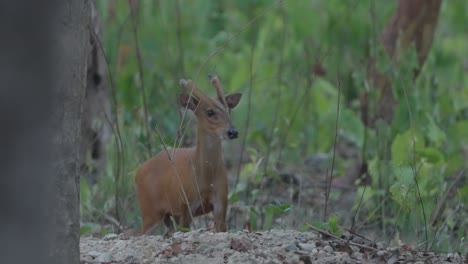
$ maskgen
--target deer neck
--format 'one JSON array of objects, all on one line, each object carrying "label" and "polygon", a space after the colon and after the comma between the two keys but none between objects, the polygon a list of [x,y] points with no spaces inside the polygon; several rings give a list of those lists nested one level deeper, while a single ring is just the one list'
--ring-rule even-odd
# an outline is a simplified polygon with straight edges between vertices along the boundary
[{"label": "deer neck", "polygon": [[221,138],[214,134],[210,134],[205,131],[200,125],[198,128],[196,149],[195,153],[196,167],[196,173],[202,177],[207,178],[216,174],[218,169],[219,171],[220,166],[224,166],[223,162],[222,153],[222,145]]}]

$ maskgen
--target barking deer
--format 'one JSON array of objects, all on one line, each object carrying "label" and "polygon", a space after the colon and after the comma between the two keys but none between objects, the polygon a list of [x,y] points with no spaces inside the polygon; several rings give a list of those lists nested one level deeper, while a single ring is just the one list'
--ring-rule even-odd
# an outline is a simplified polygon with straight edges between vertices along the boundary
[{"label": "barking deer", "polygon": [[197,119],[197,135],[196,146],[191,148],[180,148],[164,150],[139,166],[135,178],[136,192],[140,206],[143,223],[142,232],[146,233],[154,226],[162,221],[168,227],[167,236],[173,233],[176,228],[173,224],[172,217],[177,225],[187,228],[190,226],[193,217],[213,212],[215,232],[226,232],[226,216],[228,188],[227,183],[227,174],[222,155],[222,138],[234,139],[238,137],[238,131],[234,128],[230,116],[230,110],[238,104],[241,98],[240,92],[225,96],[223,88],[217,76],[210,74],[209,78],[211,83],[216,89],[217,94],[216,98],[210,98],[195,87],[192,81],[181,79],[180,84],[188,91],[179,95],[181,105],[193,111]]}]

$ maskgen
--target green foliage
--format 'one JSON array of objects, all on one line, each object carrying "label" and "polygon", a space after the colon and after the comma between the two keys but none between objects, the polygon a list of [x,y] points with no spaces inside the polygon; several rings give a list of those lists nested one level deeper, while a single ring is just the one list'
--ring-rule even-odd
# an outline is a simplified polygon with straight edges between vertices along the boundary
[{"label": "green foliage", "polygon": [[[316,153],[333,153],[338,94],[341,98],[338,133],[356,145],[368,164],[371,186],[358,188],[357,197],[363,197],[359,208],[357,198],[353,210],[359,209],[361,220],[387,230],[389,225],[403,234],[418,237],[427,226],[431,235],[443,236],[434,228],[423,224],[423,206],[427,220],[448,189],[453,176],[466,166],[466,151],[468,143],[468,78],[466,74],[466,4],[462,1],[444,1],[432,49],[416,80],[413,71],[417,64],[417,55],[413,46],[403,54],[397,68],[379,45],[378,38],[395,7],[394,1],[370,1],[309,0],[284,1],[241,31],[247,23],[273,5],[273,1],[164,1],[139,1],[138,36],[142,57],[143,75],[139,71],[128,1],[98,1],[104,28],[104,44],[115,86],[114,91],[117,98],[116,114],[119,119],[124,151],[120,153],[114,143],[110,148],[108,172],[94,187],[81,182],[81,209],[83,222],[101,222],[105,214],[115,215],[119,211],[118,220],[130,226],[139,226],[139,216],[133,188],[133,171],[148,155],[145,145],[149,140],[152,154],[163,149],[164,144],[170,147],[181,145],[176,133],[187,131],[187,137],[194,133],[178,115],[177,95],[181,90],[178,85],[179,78],[191,78],[205,92],[213,94],[206,77],[209,72],[217,72],[227,92],[241,91],[244,96],[239,105],[232,113],[233,120],[241,135],[246,137],[247,163],[241,168],[239,182],[230,195],[231,204],[244,202],[250,208],[248,216],[252,229],[271,228],[276,218],[281,217],[292,209],[285,203],[273,206],[269,200],[264,207],[254,204],[268,193],[262,186],[265,175],[277,175],[275,164],[279,161],[289,167],[300,167],[306,157]],[[359,109],[359,95],[368,90],[371,117],[380,96],[367,80],[367,62],[369,57],[376,57],[377,68],[392,79],[392,89],[398,103],[393,122],[388,125],[378,122],[375,128],[364,128]],[[466,236],[468,214],[460,211],[445,218],[446,226],[439,227],[449,238],[457,229],[457,239]],[[467,204],[468,190],[465,183],[457,191],[458,198],[450,197],[445,207],[454,208],[458,202]],[[339,233],[336,214],[327,221],[325,229],[335,234]],[[149,120],[144,120],[141,99],[143,86],[148,104]],[[347,169],[343,167],[347,161],[337,156],[335,167],[340,175]],[[248,92],[252,89],[252,103],[248,112]],[[440,243],[438,249],[445,250],[454,246]],[[145,136],[145,124],[149,124],[150,139]],[[111,3],[115,3],[115,13],[109,12]],[[324,74],[318,74],[315,67],[323,68]],[[89,232],[89,228],[83,226],[83,232]]]},{"label": "green foliage", "polygon": [[274,217],[280,217],[284,215],[293,209],[293,206],[288,204],[269,204],[265,209],[265,223],[263,227],[265,229],[271,229],[273,226],[273,221]]},{"label": "green foliage", "polygon": [[310,229],[310,226],[317,228],[320,230],[327,231],[339,237],[341,237],[342,233],[342,229],[339,225],[340,220],[340,216],[337,214],[335,214],[327,219],[329,220],[325,222],[318,222],[320,221],[315,222],[312,224],[303,226],[300,230],[303,231]]}]

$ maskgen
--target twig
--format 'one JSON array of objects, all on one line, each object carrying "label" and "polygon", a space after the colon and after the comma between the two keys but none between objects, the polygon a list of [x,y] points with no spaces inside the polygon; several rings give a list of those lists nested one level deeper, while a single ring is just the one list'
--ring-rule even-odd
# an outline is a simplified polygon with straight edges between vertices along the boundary
[{"label": "twig", "polygon": [[185,74],[184,63],[184,52],[182,40],[182,26],[181,15],[180,4],[180,0],[176,0],[175,2],[176,12],[176,26],[177,44],[179,53],[178,60],[179,74],[182,75],[177,77],[181,78]]},{"label": "twig", "polygon": [[243,157],[244,150],[246,145],[247,137],[249,129],[250,123],[250,116],[252,100],[253,74],[254,55],[255,51],[255,46],[254,42],[252,42],[251,47],[251,54],[249,66],[249,84],[247,102],[247,110],[245,124],[245,130],[242,137],[241,149],[240,151],[238,164],[236,178],[234,186],[235,186],[235,190],[237,189]]},{"label": "twig", "polygon": [[346,239],[341,238],[327,231],[322,230],[314,226],[310,225],[308,225],[309,228],[323,236],[327,236],[344,243],[348,243],[350,245],[373,251],[378,251],[378,249],[368,246],[353,242]]},{"label": "twig", "polygon": [[[403,89],[409,117],[409,123],[411,131],[412,136],[413,158],[412,168],[413,174],[413,179],[416,186],[417,193],[416,193],[421,206],[423,217],[424,225],[425,241],[426,241],[425,245],[426,245],[425,249],[427,252],[428,248],[428,233],[427,222],[424,204],[422,198],[419,185],[418,183],[417,176],[419,170],[416,169],[416,141],[413,128],[412,111],[411,113],[410,105],[408,97],[407,90],[405,85],[402,85]],[[401,76],[399,76],[399,80],[401,81]]]},{"label": "twig", "polygon": [[459,172],[449,186],[433,212],[430,223],[431,226],[433,226],[435,222],[441,213],[440,211],[445,203],[450,192],[458,182],[464,174],[467,168],[465,167]]},{"label": "twig", "polygon": [[119,197],[119,187],[118,185],[120,180],[121,172],[123,168],[125,160],[125,151],[124,151],[122,138],[120,130],[117,107],[117,99],[115,86],[113,77],[112,72],[109,66],[110,64],[106,53],[101,41],[98,36],[94,29],[90,31],[94,36],[95,39],[98,44],[103,56],[106,63],[106,67],[108,74],[109,83],[111,92],[112,105],[113,113],[114,111],[113,117],[115,125],[115,130],[116,134],[115,141],[117,152],[117,163],[115,175],[115,204],[116,202],[115,211],[115,215],[117,219],[120,219],[120,215],[119,208],[120,204]]},{"label": "twig", "polygon": [[[281,107],[282,88],[281,90],[282,83],[282,79],[284,64],[284,49],[286,41],[286,37],[287,27],[283,25],[282,36],[281,34],[280,54],[278,54],[279,59],[277,75],[277,84],[276,82],[277,90],[276,101],[275,110],[273,116],[273,122],[268,137],[267,137],[270,142],[268,145],[267,150],[265,156],[265,160],[263,164],[264,171],[262,172],[267,175],[267,171],[269,163],[271,153],[273,137],[273,133],[274,133],[279,115],[280,105]],[[282,19],[285,20],[284,9],[282,13]]]},{"label": "twig", "polygon": [[134,9],[132,5],[131,0],[129,0],[130,13],[132,17],[132,23],[133,35],[135,44],[138,68],[140,80],[140,84],[142,101],[143,107],[144,117],[144,121],[143,123],[145,128],[146,136],[146,146],[148,153],[148,158],[152,157],[152,152],[150,131],[148,123],[148,110],[145,91],[144,80],[144,72],[142,59],[137,31],[136,19],[137,17],[134,13]]},{"label": "twig", "polygon": [[330,174],[328,177],[327,183],[328,185],[327,190],[325,194],[325,200],[324,217],[326,220],[327,216],[327,212],[329,197],[330,194],[334,168],[336,155],[336,148],[338,133],[339,116],[340,108],[340,104],[341,84],[339,72],[339,65],[338,67],[338,90],[337,107],[337,111],[335,123],[335,135],[334,139],[333,152],[331,170]]}]

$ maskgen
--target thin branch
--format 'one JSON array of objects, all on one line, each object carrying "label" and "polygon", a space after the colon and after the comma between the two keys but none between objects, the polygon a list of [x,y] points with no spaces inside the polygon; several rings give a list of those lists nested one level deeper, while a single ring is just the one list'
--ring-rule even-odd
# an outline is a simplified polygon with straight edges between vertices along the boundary
[{"label": "thin branch", "polygon": [[[280,51],[278,55],[279,58],[277,74],[276,73],[277,79],[277,84],[276,82],[277,90],[277,94],[275,95],[277,99],[274,107],[275,109],[273,116],[273,121],[268,138],[269,142],[266,153],[265,157],[264,166],[264,174],[267,174],[267,171],[269,163],[272,148],[273,134],[276,128],[279,115],[279,111],[281,107],[282,89],[282,79],[284,68],[284,50],[286,41],[287,31],[288,27],[284,26],[288,23],[284,23],[280,41],[281,41],[280,47]],[[285,16],[284,10],[281,10],[281,17],[284,22]]]},{"label": "thin branch", "polygon": [[[426,241],[425,245],[426,245],[425,249],[427,252],[428,248],[428,237],[427,222],[424,204],[422,198],[419,185],[418,183],[417,176],[416,161],[416,141],[414,132],[413,127],[412,113],[410,107],[406,86],[404,85],[403,84],[403,89],[406,103],[408,111],[411,134],[412,134],[412,150],[413,164],[412,162],[413,179],[416,186],[417,193],[416,193],[421,206],[423,217],[424,225],[425,241]],[[401,82],[401,75],[399,79]]]},{"label": "thin branch", "polygon": [[467,169],[465,166],[456,176],[453,180],[449,186],[441,199],[438,203],[434,211],[433,212],[430,223],[430,226],[433,226],[438,218],[441,214],[442,213],[441,211],[443,206],[446,202],[449,194],[450,192],[455,186],[464,174]]},{"label": "thin branch", "polygon": [[[91,32],[96,40],[103,55],[104,59],[106,63],[106,67],[108,74],[111,93],[113,115],[113,119],[115,126],[115,130],[116,134],[115,141],[117,152],[116,159],[117,159],[116,163],[115,182],[115,215],[117,219],[120,219],[119,206],[120,206],[119,195],[119,187],[118,185],[123,168],[125,160],[125,154],[120,128],[118,116],[117,105],[118,105],[117,101],[116,90],[112,73],[110,66],[109,60],[106,53],[101,41],[98,36],[94,29]],[[111,130],[114,131],[114,129]]]},{"label": "thin branch", "polygon": [[236,191],[238,183],[239,180],[241,167],[243,158],[243,154],[246,146],[247,137],[249,129],[250,123],[250,119],[252,99],[253,81],[254,78],[253,73],[253,69],[255,49],[255,44],[253,41],[251,44],[251,55],[249,65],[249,84],[247,102],[247,109],[245,123],[245,130],[242,137],[241,149],[240,151],[237,169],[236,177],[234,186]]},{"label": "thin branch", "polygon": [[[282,1],[284,0],[278,0],[272,5],[266,9],[260,14],[255,17],[251,20],[238,31],[235,33],[230,37],[217,49],[208,57],[204,63],[200,68],[194,80],[194,81],[195,86],[198,82],[200,75],[202,71],[214,57],[218,54],[234,39],[241,33],[243,32],[252,24],[258,19],[266,15],[278,5],[284,2]],[[187,109],[188,108],[184,108],[180,124],[179,125],[179,130],[181,129],[186,115]],[[175,147],[178,147],[182,144],[182,140],[180,140],[179,144],[178,145],[176,141],[175,143]],[[185,136],[186,131],[185,130],[180,138],[181,139]]]},{"label": "thin branch", "polygon": [[341,88],[340,71],[338,65],[338,90],[337,107],[337,111],[335,123],[335,133],[333,150],[332,163],[330,175],[328,176],[327,183],[328,185],[327,190],[325,194],[325,202],[324,215],[324,219],[328,218],[327,217],[327,212],[329,197],[330,194],[334,168],[336,155],[336,149],[338,134],[338,130],[339,118],[340,108]]},{"label": "thin branch", "polygon": [[330,237],[341,242],[347,243],[350,245],[365,249],[373,251],[377,251],[378,249],[368,246],[350,241],[346,239],[341,238],[327,231],[323,230],[311,225],[308,225],[308,229],[309,228],[316,232],[325,237]]},{"label": "thin branch", "polygon": [[182,20],[180,4],[180,0],[176,0],[175,2],[176,12],[176,28],[177,44],[179,53],[178,60],[178,71],[175,71],[179,73],[178,79],[185,75],[184,62],[184,51],[182,39]]},{"label": "thin branch", "polygon": [[[146,146],[148,153],[148,158],[152,156],[152,147],[151,140],[150,131],[148,123],[148,110],[145,91],[145,85],[143,63],[139,43],[136,21],[138,14],[133,13],[136,12],[132,6],[131,0],[128,1],[129,5],[132,23],[133,35],[135,44],[137,60],[139,74],[140,80],[140,85],[141,93],[143,108],[144,116],[144,120],[143,124],[145,128],[146,136]],[[139,10],[139,4],[138,7]]]}]

